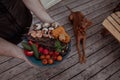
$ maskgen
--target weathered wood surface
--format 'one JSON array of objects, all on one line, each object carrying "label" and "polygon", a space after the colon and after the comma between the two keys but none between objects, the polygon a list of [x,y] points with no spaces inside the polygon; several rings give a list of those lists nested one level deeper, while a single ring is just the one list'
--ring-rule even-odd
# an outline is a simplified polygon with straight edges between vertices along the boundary
[{"label": "weathered wood surface", "polygon": [[102,23],[107,30],[120,42],[120,23],[119,25],[120,21],[120,16],[119,18],[120,14],[119,15],[120,11],[118,12],[113,13],[104,20],[103,23]]},{"label": "weathered wood surface", "polygon": [[[57,21],[64,25],[66,30],[70,35],[72,39],[71,45],[72,43],[72,48],[70,53],[68,57],[60,64],[53,67],[45,68],[40,68],[38,69],[32,68],[27,64],[23,61],[15,58],[8,57],[4,57],[0,56],[0,80],[69,80],[67,79],[76,80],[106,80],[104,79],[111,80],[119,80],[120,72],[120,67],[117,65],[120,65],[120,59],[119,61],[120,53],[120,46],[113,36],[110,35],[105,37],[102,37],[100,33],[101,33],[101,29],[103,28],[102,24],[101,24],[106,17],[112,13],[112,11],[120,1],[118,0],[64,0],[47,10],[50,15]],[[86,16],[89,19],[93,22],[93,24],[87,31],[86,49],[85,50],[87,58],[87,63],[85,64],[80,64],[78,60],[78,57],[75,45],[75,38],[73,32],[72,27],[69,21],[68,20],[68,16],[70,13],[66,7],[65,7],[65,5],[69,6],[73,11],[77,11],[78,10],[82,11]],[[34,22],[32,23],[40,22],[34,15]]]}]

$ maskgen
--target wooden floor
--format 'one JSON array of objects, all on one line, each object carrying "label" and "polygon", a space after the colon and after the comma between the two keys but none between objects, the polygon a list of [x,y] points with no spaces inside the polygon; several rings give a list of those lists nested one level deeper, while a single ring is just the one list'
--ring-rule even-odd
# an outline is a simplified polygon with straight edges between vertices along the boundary
[{"label": "wooden floor", "polygon": [[[27,64],[23,61],[19,59],[8,57],[4,57],[0,56],[0,80],[120,80],[120,45],[117,41],[112,35],[109,35],[105,37],[102,37],[101,34],[100,34],[103,27],[101,23],[107,16],[111,14],[113,10],[120,1],[120,0],[63,0],[63,1],[49,9],[48,12],[54,19],[63,25],[64,25],[66,30],[70,35],[72,39],[72,43],[71,41],[72,46],[71,51],[68,57],[60,64],[53,67],[41,67],[38,69],[32,68]],[[78,61],[78,56],[75,45],[75,38],[73,32],[72,27],[68,20],[68,16],[70,13],[65,6],[65,5],[69,6],[72,10],[77,11],[77,10],[81,11],[85,14],[87,18],[91,20],[93,23],[92,27],[90,27],[87,31],[87,36],[86,47],[85,51],[87,56],[87,60],[86,64],[80,64]],[[36,20],[38,19],[34,17],[34,21],[33,23],[39,22],[39,20]]]}]

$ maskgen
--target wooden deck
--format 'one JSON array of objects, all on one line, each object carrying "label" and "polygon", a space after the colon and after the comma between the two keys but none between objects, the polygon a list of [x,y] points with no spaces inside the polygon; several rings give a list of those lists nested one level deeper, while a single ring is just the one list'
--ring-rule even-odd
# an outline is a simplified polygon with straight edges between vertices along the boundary
[{"label": "wooden deck", "polygon": [[[72,39],[71,45],[72,44],[71,52],[67,58],[60,64],[53,67],[42,67],[38,69],[32,68],[27,64],[23,61],[19,59],[8,57],[4,57],[0,56],[0,80],[120,80],[120,45],[117,41],[112,35],[109,35],[105,37],[102,37],[101,34],[100,34],[103,27],[101,23],[107,16],[111,14],[113,10],[120,1],[120,0],[63,0],[63,1],[49,9],[48,12],[54,19],[60,23],[65,26],[66,31],[69,33]],[[78,56],[75,45],[75,38],[73,32],[72,27],[68,20],[68,16],[70,13],[65,6],[66,5],[68,5],[71,9],[75,11],[78,10],[82,11],[86,16],[89,19],[93,22],[93,25],[87,31],[87,36],[86,47],[85,51],[87,56],[87,60],[86,64],[80,64],[78,60]],[[33,23],[39,22],[39,20],[36,20],[38,19],[34,17],[34,21]]]}]

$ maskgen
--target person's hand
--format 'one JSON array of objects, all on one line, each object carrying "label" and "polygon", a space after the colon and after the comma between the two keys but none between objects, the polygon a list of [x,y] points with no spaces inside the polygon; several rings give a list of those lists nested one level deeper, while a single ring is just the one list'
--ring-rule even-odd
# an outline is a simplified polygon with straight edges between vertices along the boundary
[{"label": "person's hand", "polygon": [[21,54],[18,58],[22,59],[23,60],[32,67],[36,68],[37,66],[33,64],[28,60],[24,54],[25,53]]}]

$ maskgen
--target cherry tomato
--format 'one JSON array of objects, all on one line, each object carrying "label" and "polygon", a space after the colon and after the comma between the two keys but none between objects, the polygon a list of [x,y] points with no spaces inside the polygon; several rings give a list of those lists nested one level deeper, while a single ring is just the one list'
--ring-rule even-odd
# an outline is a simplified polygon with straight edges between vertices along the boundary
[{"label": "cherry tomato", "polygon": [[50,64],[53,64],[54,62],[54,60],[52,59],[48,59],[48,63]]},{"label": "cherry tomato", "polygon": [[45,59],[45,55],[41,55],[40,58],[41,60]]},{"label": "cherry tomato", "polygon": [[43,59],[42,61],[42,65],[43,63],[44,65],[47,64],[48,64],[48,63],[47,59]]},{"label": "cherry tomato", "polygon": [[53,53],[57,56],[59,55],[59,52],[57,52]]},{"label": "cherry tomato", "polygon": [[44,55],[46,55],[50,52],[49,51],[48,49],[44,49],[43,52]]},{"label": "cherry tomato", "polygon": [[54,59],[52,60],[57,60],[57,56],[54,55],[52,58]]},{"label": "cherry tomato", "polygon": [[50,55],[49,54],[45,56],[46,59],[50,59]]},{"label": "cherry tomato", "polygon": [[59,55],[57,58],[57,61],[62,61],[62,56]]},{"label": "cherry tomato", "polygon": [[39,47],[38,51],[39,49],[39,53],[43,53],[43,50],[45,50],[41,47]]},{"label": "cherry tomato", "polygon": [[25,50],[24,52],[26,56],[33,56],[34,54],[34,52],[32,51]]},{"label": "cherry tomato", "polygon": [[54,54],[54,52],[50,51],[49,54],[51,56],[55,55]]}]

